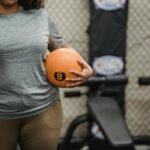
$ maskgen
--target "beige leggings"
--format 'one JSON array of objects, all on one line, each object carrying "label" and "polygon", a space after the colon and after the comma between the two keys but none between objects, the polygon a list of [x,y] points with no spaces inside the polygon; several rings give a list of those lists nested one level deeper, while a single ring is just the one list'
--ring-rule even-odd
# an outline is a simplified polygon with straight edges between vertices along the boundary
[{"label": "beige leggings", "polygon": [[62,123],[62,111],[61,104],[60,100],[57,100],[55,104],[46,111],[42,113],[39,115],[22,119],[12,120],[0,120],[0,150],[15,150],[17,142],[21,143],[20,144],[21,150],[57,150],[57,147],[60,134],[60,131]]}]

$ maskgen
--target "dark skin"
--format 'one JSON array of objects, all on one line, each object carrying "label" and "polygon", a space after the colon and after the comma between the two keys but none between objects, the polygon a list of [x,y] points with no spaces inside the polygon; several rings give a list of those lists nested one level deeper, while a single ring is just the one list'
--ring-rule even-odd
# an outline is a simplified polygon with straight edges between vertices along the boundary
[{"label": "dark skin", "polygon": [[[67,78],[66,81],[69,81],[67,87],[74,87],[79,85],[83,83],[90,77],[93,75],[93,70],[86,62],[82,57],[81,60],[78,61],[79,65],[83,68],[82,71],[83,72],[79,72],[74,70],[70,70],[71,73],[76,75],[78,77],[74,78]],[[17,12],[19,8],[18,0],[0,0],[0,14],[3,15],[10,15]],[[52,50],[54,50],[58,48],[59,48],[55,42],[53,41],[55,40],[49,39],[49,43],[48,47]],[[64,45],[64,48],[71,48],[66,42]]]},{"label": "dark skin", "polygon": [[18,4],[18,0],[0,0],[0,14],[7,15],[12,14],[16,12],[17,12],[18,8],[19,8]]}]

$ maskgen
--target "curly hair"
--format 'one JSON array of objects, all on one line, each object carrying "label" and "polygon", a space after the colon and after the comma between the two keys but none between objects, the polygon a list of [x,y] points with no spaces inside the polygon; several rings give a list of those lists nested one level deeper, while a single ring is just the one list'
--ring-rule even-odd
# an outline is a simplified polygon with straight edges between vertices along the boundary
[{"label": "curly hair", "polygon": [[43,8],[44,6],[44,0],[19,0],[19,5],[23,7],[25,10],[36,9]]}]

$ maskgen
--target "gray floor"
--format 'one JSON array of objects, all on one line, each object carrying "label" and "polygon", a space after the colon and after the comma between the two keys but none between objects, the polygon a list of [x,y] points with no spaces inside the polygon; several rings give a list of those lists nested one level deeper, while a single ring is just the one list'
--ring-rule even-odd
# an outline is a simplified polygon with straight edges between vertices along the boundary
[{"label": "gray floor", "polygon": [[136,150],[150,150],[150,146],[136,146]]},{"label": "gray floor", "polygon": [[[150,146],[136,146],[136,150],[150,150]],[[88,146],[87,148],[86,146],[81,149],[82,150],[88,150]]]},{"label": "gray floor", "polygon": [[[136,150],[150,150],[150,146],[136,146]],[[85,146],[85,147],[80,150],[88,150],[88,147]],[[16,150],[20,150],[20,148],[18,146]]]}]

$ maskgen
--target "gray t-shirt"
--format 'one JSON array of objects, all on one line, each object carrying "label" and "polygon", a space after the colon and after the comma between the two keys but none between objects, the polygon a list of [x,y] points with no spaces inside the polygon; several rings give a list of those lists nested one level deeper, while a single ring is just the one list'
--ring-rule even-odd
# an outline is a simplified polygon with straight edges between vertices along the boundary
[{"label": "gray t-shirt", "polygon": [[59,97],[59,89],[53,86],[48,82],[45,71],[44,62],[44,55],[46,54],[48,45],[49,38],[53,38],[61,48],[63,46],[64,42],[57,29],[53,20],[44,9],[25,11],[21,9],[18,12],[10,15],[0,15],[0,119],[14,119],[26,117],[35,115],[44,111]]}]

